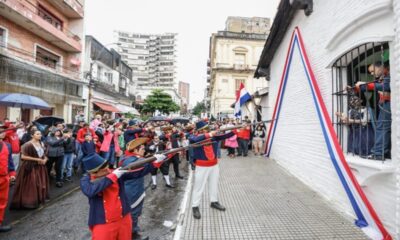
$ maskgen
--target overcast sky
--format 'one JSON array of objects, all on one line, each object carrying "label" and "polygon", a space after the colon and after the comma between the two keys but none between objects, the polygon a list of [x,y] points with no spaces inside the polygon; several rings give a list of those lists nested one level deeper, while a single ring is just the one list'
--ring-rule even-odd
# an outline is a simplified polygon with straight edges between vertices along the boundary
[{"label": "overcast sky", "polygon": [[121,30],[139,33],[162,33],[169,32],[178,33],[178,40],[177,44],[178,54],[177,63],[178,81],[190,82],[190,102],[193,106],[198,101],[202,100],[204,95],[204,90],[206,86],[206,63],[208,58],[209,38],[211,34],[220,30],[224,30],[225,25],[225,21],[228,16],[259,17],[268,17],[272,19],[275,15],[279,0],[158,0],[85,0],[86,10],[85,14],[86,24],[86,34],[92,35],[105,45],[113,42],[113,30]]}]

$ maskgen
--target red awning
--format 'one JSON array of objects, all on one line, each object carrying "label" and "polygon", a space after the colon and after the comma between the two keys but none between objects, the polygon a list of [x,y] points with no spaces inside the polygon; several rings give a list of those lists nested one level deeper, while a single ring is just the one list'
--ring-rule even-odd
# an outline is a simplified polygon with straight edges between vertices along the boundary
[{"label": "red awning", "polygon": [[103,110],[109,112],[119,113],[120,111],[120,110],[113,106],[108,104],[97,102],[92,102],[96,105]]}]

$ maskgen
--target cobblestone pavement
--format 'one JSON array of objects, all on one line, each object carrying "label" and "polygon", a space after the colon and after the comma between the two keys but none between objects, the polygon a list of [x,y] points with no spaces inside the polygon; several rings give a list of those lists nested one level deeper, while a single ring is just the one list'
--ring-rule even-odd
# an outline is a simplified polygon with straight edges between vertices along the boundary
[{"label": "cobblestone pavement", "polygon": [[333,209],[329,207],[329,203],[323,199],[301,182],[286,172],[275,162],[261,157],[250,156],[246,158],[238,157],[233,159],[223,158],[220,163],[220,172],[219,195],[220,202],[227,208],[226,212],[220,212],[209,207],[209,199],[206,191],[203,197],[200,209],[203,218],[197,220],[192,217],[191,204],[190,198],[187,206],[182,229],[181,239],[297,239],[348,239],[368,239],[361,230],[354,225],[350,219],[344,217]]}]

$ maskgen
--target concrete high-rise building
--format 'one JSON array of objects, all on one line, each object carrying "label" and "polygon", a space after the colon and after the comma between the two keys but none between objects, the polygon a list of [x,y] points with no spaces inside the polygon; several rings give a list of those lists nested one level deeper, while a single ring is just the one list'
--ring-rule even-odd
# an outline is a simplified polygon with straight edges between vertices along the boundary
[{"label": "concrete high-rise building", "polygon": [[0,116],[9,118],[13,121],[20,117],[24,122],[29,122],[39,115],[55,115],[63,117],[67,123],[71,121],[79,110],[87,111],[87,82],[82,81],[82,51],[84,43],[83,29],[84,23],[84,0],[71,0],[67,1],[61,0],[9,0],[0,2],[0,93],[22,93],[35,96],[44,100],[50,105],[50,109],[46,110],[23,109],[11,107],[0,106]]},{"label": "concrete high-rise building", "polygon": [[133,70],[133,82],[135,85],[136,93],[135,93],[137,101],[141,101],[149,95],[153,89],[161,89],[170,94],[176,103],[180,105],[180,98],[177,90],[178,86],[176,78],[176,38],[177,34],[173,33],[157,34],[142,34],[119,31],[115,31],[114,34],[115,39],[119,44],[117,50],[120,54],[122,58]]},{"label": "concrete high-rise building", "polygon": [[[266,18],[252,17],[254,18],[234,17],[228,17],[224,31],[219,31],[211,35],[209,50],[210,58],[207,64],[207,81],[209,84],[206,89],[207,94],[206,101],[206,106],[214,117],[222,118],[227,116],[233,117],[234,110],[231,106],[236,101],[236,93],[239,88],[241,83],[244,83],[246,89],[251,95],[257,91],[267,87],[267,81],[260,79],[255,79],[253,76],[266,39],[270,29],[270,20]],[[249,115],[250,118],[255,119],[257,114],[256,112],[246,112],[248,109],[242,109],[243,115]]]},{"label": "concrete high-rise building", "polygon": [[270,26],[271,23],[269,18],[255,17],[250,18],[244,17],[233,17],[231,16],[227,18],[226,23],[225,31],[229,32],[244,33],[248,33],[261,34],[266,35],[264,34],[269,34]]},{"label": "concrete high-rise building", "polygon": [[189,100],[190,84],[185,82],[179,81],[179,83],[178,92],[181,97],[181,111],[182,113],[186,113],[188,109],[189,104]]}]

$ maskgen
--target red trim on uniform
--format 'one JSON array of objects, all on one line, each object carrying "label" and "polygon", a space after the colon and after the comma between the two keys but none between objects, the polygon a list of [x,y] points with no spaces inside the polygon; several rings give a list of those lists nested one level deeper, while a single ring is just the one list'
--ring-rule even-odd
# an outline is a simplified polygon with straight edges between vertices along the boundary
[{"label": "red trim on uniform", "polygon": [[153,167],[158,168],[160,168],[164,161],[158,163],[154,162],[152,163],[153,165]]},{"label": "red trim on uniform", "polygon": [[213,158],[215,159],[203,160],[196,159],[195,165],[197,166],[206,167],[210,167],[216,165],[218,163],[218,159],[217,158]]},{"label": "red trim on uniform", "polygon": [[[110,223],[118,221],[123,218],[122,211],[122,205],[119,194],[119,184],[116,182],[110,185],[110,186],[103,190],[103,203],[106,223]],[[115,176],[115,174],[112,175]]]},{"label": "red trim on uniform", "polygon": [[132,238],[132,220],[130,214],[127,214],[121,219],[117,221],[109,223],[103,224],[99,224],[95,225],[92,227],[90,229],[92,233],[92,240],[103,240],[116,239],[127,240]]},{"label": "red trim on uniform", "polygon": [[206,158],[210,160],[213,159],[217,158],[215,157],[213,145],[206,145],[208,146],[203,146],[203,148]]},{"label": "red trim on uniform", "polygon": [[0,144],[2,144],[2,149],[0,153],[0,176],[8,176],[9,173],[8,172],[9,166],[8,168],[9,158],[9,150],[6,143],[3,141],[1,141]]},{"label": "red trim on uniform", "polygon": [[111,173],[106,176],[106,177],[110,179],[113,183],[117,183],[118,179],[118,177],[113,173]]},{"label": "red trim on uniform", "polygon": [[367,85],[367,90],[370,91],[374,90],[375,88],[375,83],[373,82],[369,83]]},{"label": "red trim on uniform", "polygon": [[9,177],[15,177],[16,176],[16,172],[14,171],[10,171],[9,173]]},{"label": "red trim on uniform", "polygon": [[9,177],[7,176],[1,176],[0,179],[0,225],[3,221],[5,212],[7,206],[9,191]]}]

